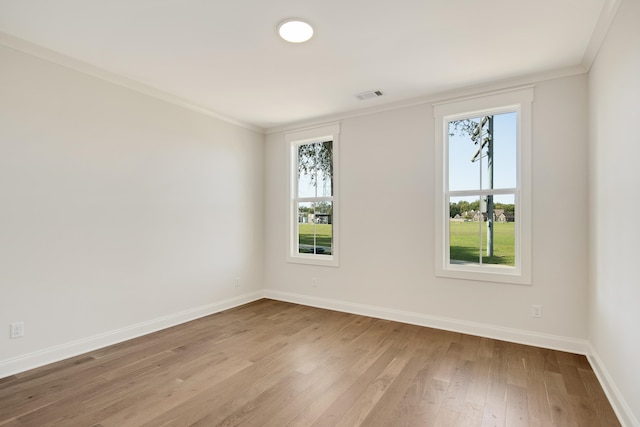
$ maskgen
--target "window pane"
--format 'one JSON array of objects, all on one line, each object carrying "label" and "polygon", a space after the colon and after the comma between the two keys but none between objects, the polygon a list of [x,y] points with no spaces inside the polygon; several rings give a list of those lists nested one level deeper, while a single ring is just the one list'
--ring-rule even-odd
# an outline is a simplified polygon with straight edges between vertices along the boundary
[{"label": "window pane", "polygon": [[[494,205],[493,210],[493,223],[485,228],[486,241],[483,253],[483,263],[515,267],[515,204],[515,195],[493,195],[493,201]],[[493,227],[493,233],[490,232],[490,227]],[[490,210],[489,202],[487,208]],[[493,247],[490,246],[493,241]],[[491,248],[493,253],[491,254]]]},{"label": "window pane", "polygon": [[333,244],[333,206],[332,202],[320,202],[316,203],[306,202],[302,202],[298,204],[298,253],[304,253],[322,255],[331,255]]},{"label": "window pane", "polygon": [[484,225],[483,216],[479,209],[480,204],[479,197],[452,197],[449,201],[449,239],[450,263],[453,264],[479,264],[480,260],[481,234]]},{"label": "window pane", "polygon": [[[455,264],[465,263],[501,265],[515,267],[515,195],[509,195],[492,195],[481,198],[452,197],[449,201],[449,239],[450,263]],[[493,218],[491,222],[486,219]]]},{"label": "window pane", "polygon": [[483,171],[483,178],[482,189],[495,189],[516,188],[517,184],[516,172],[517,120],[517,115],[514,111],[510,113],[498,114],[489,117],[493,122],[488,121],[487,128],[493,128],[493,135],[491,141],[487,142],[483,151],[483,159],[482,163]]},{"label": "window pane", "polygon": [[314,203],[306,202],[298,203],[298,253],[315,253],[315,237],[314,216],[315,210]]},{"label": "window pane", "polygon": [[303,144],[298,146],[298,197],[328,197],[332,196],[332,178],[333,174],[332,141],[319,142],[321,143]]},{"label": "window pane", "polygon": [[449,190],[453,191],[460,190],[474,190],[480,188],[480,170],[477,163],[471,161],[478,148],[471,138],[474,131],[478,126],[480,122],[479,117],[474,119],[462,120],[449,122],[448,127],[448,156],[449,160],[448,167]]},{"label": "window pane", "polygon": [[517,184],[516,174],[517,116],[516,112],[511,112],[449,122],[448,127],[448,139],[449,161],[448,167],[449,191],[484,189],[516,188]]}]

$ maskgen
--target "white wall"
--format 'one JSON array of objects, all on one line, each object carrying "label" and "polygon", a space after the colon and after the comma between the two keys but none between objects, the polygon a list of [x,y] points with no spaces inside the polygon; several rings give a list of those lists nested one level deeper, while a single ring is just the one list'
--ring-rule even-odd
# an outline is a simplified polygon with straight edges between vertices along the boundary
[{"label": "white wall", "polygon": [[[266,279],[267,295],[316,305],[353,311],[577,351],[584,351],[587,335],[587,122],[587,76],[580,75],[536,83],[533,114],[533,287],[438,278],[434,275],[434,121],[431,104],[426,104],[342,120],[340,141],[341,205],[340,268],[331,268],[289,264],[285,262],[287,214],[287,153],[282,133],[268,134],[266,150]],[[538,320],[531,317],[531,304],[543,304],[544,317]],[[318,277],[318,287],[311,287],[311,277]]]},{"label": "white wall", "polygon": [[[14,340],[0,333],[0,376],[224,308],[266,294],[283,299],[578,351],[589,338],[593,362],[625,424],[638,425],[640,402],[639,282],[635,269],[638,234],[631,221],[640,209],[638,196],[640,135],[634,128],[640,106],[639,2],[625,0],[589,75],[579,75],[535,84],[533,151],[533,287],[436,278],[434,274],[434,164],[432,107],[426,104],[343,120],[341,126],[341,264],[338,269],[285,263],[287,212],[287,153],[282,133],[270,134],[263,149],[263,135],[155,99],[60,66],[0,46],[0,326],[22,319],[27,336]],[[530,304],[544,305],[543,319],[530,318]],[[319,278],[317,287],[311,287],[311,277]],[[587,160],[587,128],[590,141]]]},{"label": "white wall", "polygon": [[9,322],[24,321],[26,336],[11,340],[6,332],[0,334],[0,376],[199,315],[260,296],[263,285],[263,135],[167,103],[10,49],[0,46],[0,326],[5,332]]},{"label": "white wall", "polygon": [[601,375],[612,399],[627,416],[627,425],[640,426],[640,315],[640,276],[638,271],[640,232],[637,214],[640,210],[640,134],[637,129],[640,109],[640,1],[624,0],[589,74],[590,172],[590,263],[589,334],[595,358],[602,369]]}]

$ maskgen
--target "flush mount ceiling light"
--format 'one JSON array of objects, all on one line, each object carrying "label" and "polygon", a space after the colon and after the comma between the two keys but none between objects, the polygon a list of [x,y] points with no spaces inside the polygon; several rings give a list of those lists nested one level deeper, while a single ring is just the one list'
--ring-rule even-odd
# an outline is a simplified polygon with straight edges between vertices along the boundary
[{"label": "flush mount ceiling light", "polygon": [[313,29],[310,24],[299,19],[288,19],[278,24],[278,34],[285,40],[292,43],[300,43],[308,41],[313,35]]}]

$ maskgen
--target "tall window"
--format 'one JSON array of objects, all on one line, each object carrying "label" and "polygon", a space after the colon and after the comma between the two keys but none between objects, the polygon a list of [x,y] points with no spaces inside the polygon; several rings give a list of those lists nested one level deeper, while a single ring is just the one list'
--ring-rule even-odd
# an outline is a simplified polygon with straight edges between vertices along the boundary
[{"label": "tall window", "polygon": [[339,129],[338,124],[302,131],[287,133],[286,138],[290,146],[291,171],[290,176],[291,190],[290,243],[288,260],[293,262],[333,266],[338,266],[337,231],[338,227],[337,204],[337,144]]},{"label": "tall window", "polygon": [[530,131],[531,103],[533,99],[533,88],[527,88],[435,105],[434,110],[436,121],[437,175],[437,218],[436,271],[439,276],[524,284],[531,284],[530,165],[531,154]]}]

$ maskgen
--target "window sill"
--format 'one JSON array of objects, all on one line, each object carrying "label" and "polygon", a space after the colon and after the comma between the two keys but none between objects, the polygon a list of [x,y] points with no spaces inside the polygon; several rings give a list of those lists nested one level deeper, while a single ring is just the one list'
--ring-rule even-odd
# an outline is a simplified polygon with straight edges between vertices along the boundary
[{"label": "window sill", "polygon": [[302,254],[297,256],[288,256],[286,261],[289,263],[302,264],[319,266],[334,267],[338,267],[339,265],[338,259],[334,256],[324,256],[304,255]]},{"label": "window sill", "polygon": [[448,268],[441,268],[436,270],[436,277],[450,278],[457,279],[475,281],[499,283],[521,285],[532,285],[531,275],[518,272],[515,268],[503,267],[477,267],[475,268],[460,264],[461,265],[452,265]]}]

